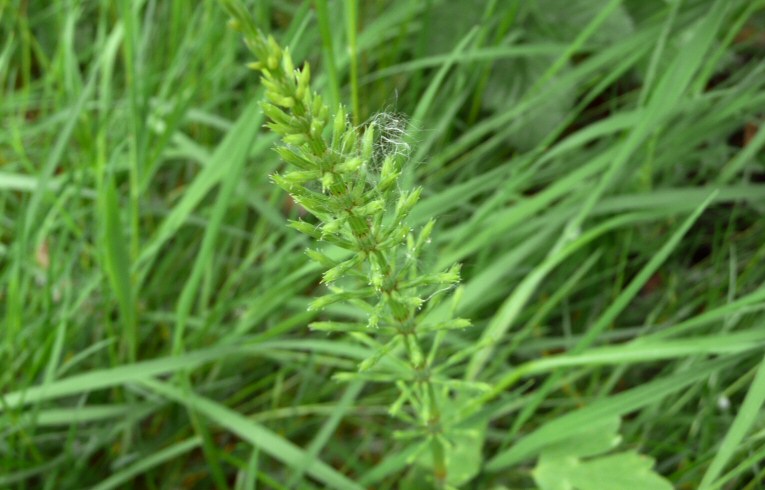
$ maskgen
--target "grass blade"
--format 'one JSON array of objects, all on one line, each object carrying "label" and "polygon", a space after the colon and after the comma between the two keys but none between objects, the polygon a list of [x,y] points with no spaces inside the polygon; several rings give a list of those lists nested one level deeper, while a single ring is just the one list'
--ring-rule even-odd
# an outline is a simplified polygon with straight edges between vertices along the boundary
[{"label": "grass blade", "polygon": [[318,459],[312,458],[304,451],[285,439],[233,410],[208,399],[192,393],[187,393],[180,389],[159,381],[151,379],[145,379],[140,382],[149,389],[178,403],[185,405],[200,414],[204,415],[217,424],[236,434],[256,447],[262,452],[267,454],[292,468],[299,469],[305,461],[313,461],[305,470],[308,474],[332,488],[336,488],[340,490],[359,490],[363,488]]}]

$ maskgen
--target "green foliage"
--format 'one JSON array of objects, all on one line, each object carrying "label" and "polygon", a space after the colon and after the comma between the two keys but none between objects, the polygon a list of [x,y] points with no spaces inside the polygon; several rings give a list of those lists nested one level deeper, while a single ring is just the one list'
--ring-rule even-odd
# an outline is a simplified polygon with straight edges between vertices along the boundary
[{"label": "green foliage", "polygon": [[604,454],[616,447],[620,440],[618,433],[620,418],[613,417],[604,419],[580,432],[571,433],[565,438],[543,449],[533,473],[540,490],[618,490],[628,488],[638,488],[648,490],[671,490],[672,486],[664,479],[652,472],[653,461],[633,451],[617,453]]},{"label": "green foliage", "polygon": [[633,34],[635,28],[634,21],[623,2],[598,2],[591,0],[546,0],[532,2],[535,16],[538,20],[540,32],[545,39],[569,42],[577,38],[581,34],[583,26],[587,26],[600,16],[606,8],[606,16],[598,22],[594,30],[585,43],[592,48],[601,47],[618,41]]},{"label": "green foliage", "polygon": [[[608,488],[628,475],[643,480],[620,487],[756,490],[763,482],[765,255],[765,173],[763,0],[374,0],[243,0],[236,17],[261,54],[278,58],[266,88],[246,66],[253,57],[218,0],[0,0],[0,489],[220,489],[432,488],[439,464],[446,467],[443,487],[527,490],[563,486]],[[411,316],[416,335],[404,335],[394,312]],[[430,427],[426,416],[437,404],[441,425]],[[413,366],[431,366],[427,381]]]}]

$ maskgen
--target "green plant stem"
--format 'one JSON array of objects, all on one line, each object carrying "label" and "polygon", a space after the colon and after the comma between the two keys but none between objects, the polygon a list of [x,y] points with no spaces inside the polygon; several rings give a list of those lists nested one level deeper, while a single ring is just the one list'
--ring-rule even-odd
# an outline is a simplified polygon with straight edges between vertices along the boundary
[{"label": "green plant stem", "polygon": [[[398,323],[397,329],[405,344],[410,365],[413,371],[422,374],[419,383],[422,387],[425,410],[422,416],[428,429],[431,440],[431,449],[433,460],[433,475],[437,488],[443,488],[448,474],[444,448],[441,442],[441,414],[434,386],[430,377],[431,366],[426,361],[422,354],[423,350],[414,328],[412,327],[416,313],[416,309],[392,298],[389,303]],[[395,273],[390,265],[391,261],[384,253],[379,251],[380,244],[376,242],[366,221],[352,214],[355,224],[351,229],[356,239],[361,246],[377,251],[376,255],[383,270],[382,275],[387,278],[393,278]],[[335,188],[339,197],[348,199],[347,189],[341,186]],[[395,280],[390,288],[395,289],[398,285]]]},{"label": "green plant stem", "polygon": [[346,14],[346,22],[348,41],[348,45],[350,61],[351,91],[352,106],[353,112],[352,116],[355,125],[359,124],[360,113],[359,94],[358,62],[357,33],[358,6],[356,0],[345,0]]},{"label": "green plant stem", "polygon": [[329,92],[330,96],[329,103],[330,107],[336,107],[340,101],[340,86],[335,57],[333,40],[332,39],[327,0],[314,0],[316,7],[317,17],[323,45],[324,68],[328,77]]}]

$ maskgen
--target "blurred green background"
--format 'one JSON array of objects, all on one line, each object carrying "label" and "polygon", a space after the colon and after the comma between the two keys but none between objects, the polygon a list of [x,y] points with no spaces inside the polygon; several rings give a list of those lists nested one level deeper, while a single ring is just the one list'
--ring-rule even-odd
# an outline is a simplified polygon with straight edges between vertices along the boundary
[{"label": "blurred green background", "polygon": [[[312,67],[317,91],[350,107],[359,125],[382,110],[411,123],[417,143],[406,179],[424,186],[423,200],[412,215],[416,226],[437,215],[433,260],[440,264],[463,263],[465,289],[459,312],[477,325],[446,340],[454,353],[473,344],[488,327],[503,334],[480,380],[496,384],[516,365],[560,355],[563,367],[549,364],[485,405],[490,424],[479,469],[469,488],[530,488],[534,453],[521,450],[578,408],[593,407],[578,423],[609,415],[622,415],[624,444],[656,459],[657,469],[682,489],[698,489],[703,478],[723,489],[763,489],[765,380],[755,376],[762,363],[765,259],[765,130],[765,2],[758,0],[315,0],[261,0],[246,2],[260,24]],[[307,323],[323,315],[352,318],[360,313],[341,306],[320,314],[306,310],[322,272],[303,253],[309,241],[284,225],[301,212],[267,178],[280,167],[258,105],[262,93],[243,44],[213,0],[0,0],[0,449],[0,487],[25,489],[140,488],[402,488],[412,442],[392,440],[388,405],[395,397],[395,387],[330,381],[333,371],[354,369],[370,348],[352,339],[308,331]],[[687,231],[680,225],[710,197],[708,205]],[[518,460],[493,459],[520,446]]]}]

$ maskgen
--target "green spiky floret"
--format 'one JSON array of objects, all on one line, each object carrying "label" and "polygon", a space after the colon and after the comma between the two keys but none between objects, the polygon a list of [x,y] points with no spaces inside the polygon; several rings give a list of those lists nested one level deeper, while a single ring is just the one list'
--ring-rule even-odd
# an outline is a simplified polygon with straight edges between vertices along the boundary
[{"label": "green spiky floret", "polygon": [[[431,380],[422,374],[432,371],[437,341],[427,357],[423,352],[421,336],[471,326],[465,319],[450,319],[427,323],[423,321],[440,299],[439,293],[450,289],[460,281],[459,266],[433,272],[420,270],[420,255],[433,229],[434,221],[429,221],[415,237],[406,220],[422,194],[422,188],[400,191],[399,178],[408,155],[398,149],[409,147],[404,143],[391,145],[387,135],[384,144],[377,144],[387,128],[378,128],[373,121],[362,130],[352,126],[343,106],[330,109],[319,95],[310,89],[311,76],[308,64],[296,68],[289,51],[280,47],[273,37],[262,35],[237,0],[221,0],[234,19],[233,26],[244,34],[245,42],[257,59],[250,67],[260,72],[266,95],[262,105],[270,130],[281,136],[281,143],[275,150],[292,169],[272,176],[272,181],[289,193],[296,203],[318,219],[316,224],[293,220],[289,225],[318,241],[323,241],[350,252],[350,256],[336,261],[317,249],[308,249],[307,255],[325,269],[322,280],[332,291],[314,300],[309,309],[319,310],[338,302],[352,303],[368,313],[367,332],[381,338],[373,355],[358,366],[368,379],[409,381],[396,383],[409,397],[415,392],[420,401],[412,405],[424,427],[439,420],[438,398],[433,383],[448,387],[452,380]],[[411,373],[404,378],[380,371],[370,378],[367,372],[375,368],[385,356],[392,355],[402,347],[406,350]],[[431,434],[428,439],[432,446],[435,474],[446,475],[442,434]],[[317,321],[313,328],[361,336],[359,325]],[[353,373],[340,373],[338,378],[347,379]]]}]

